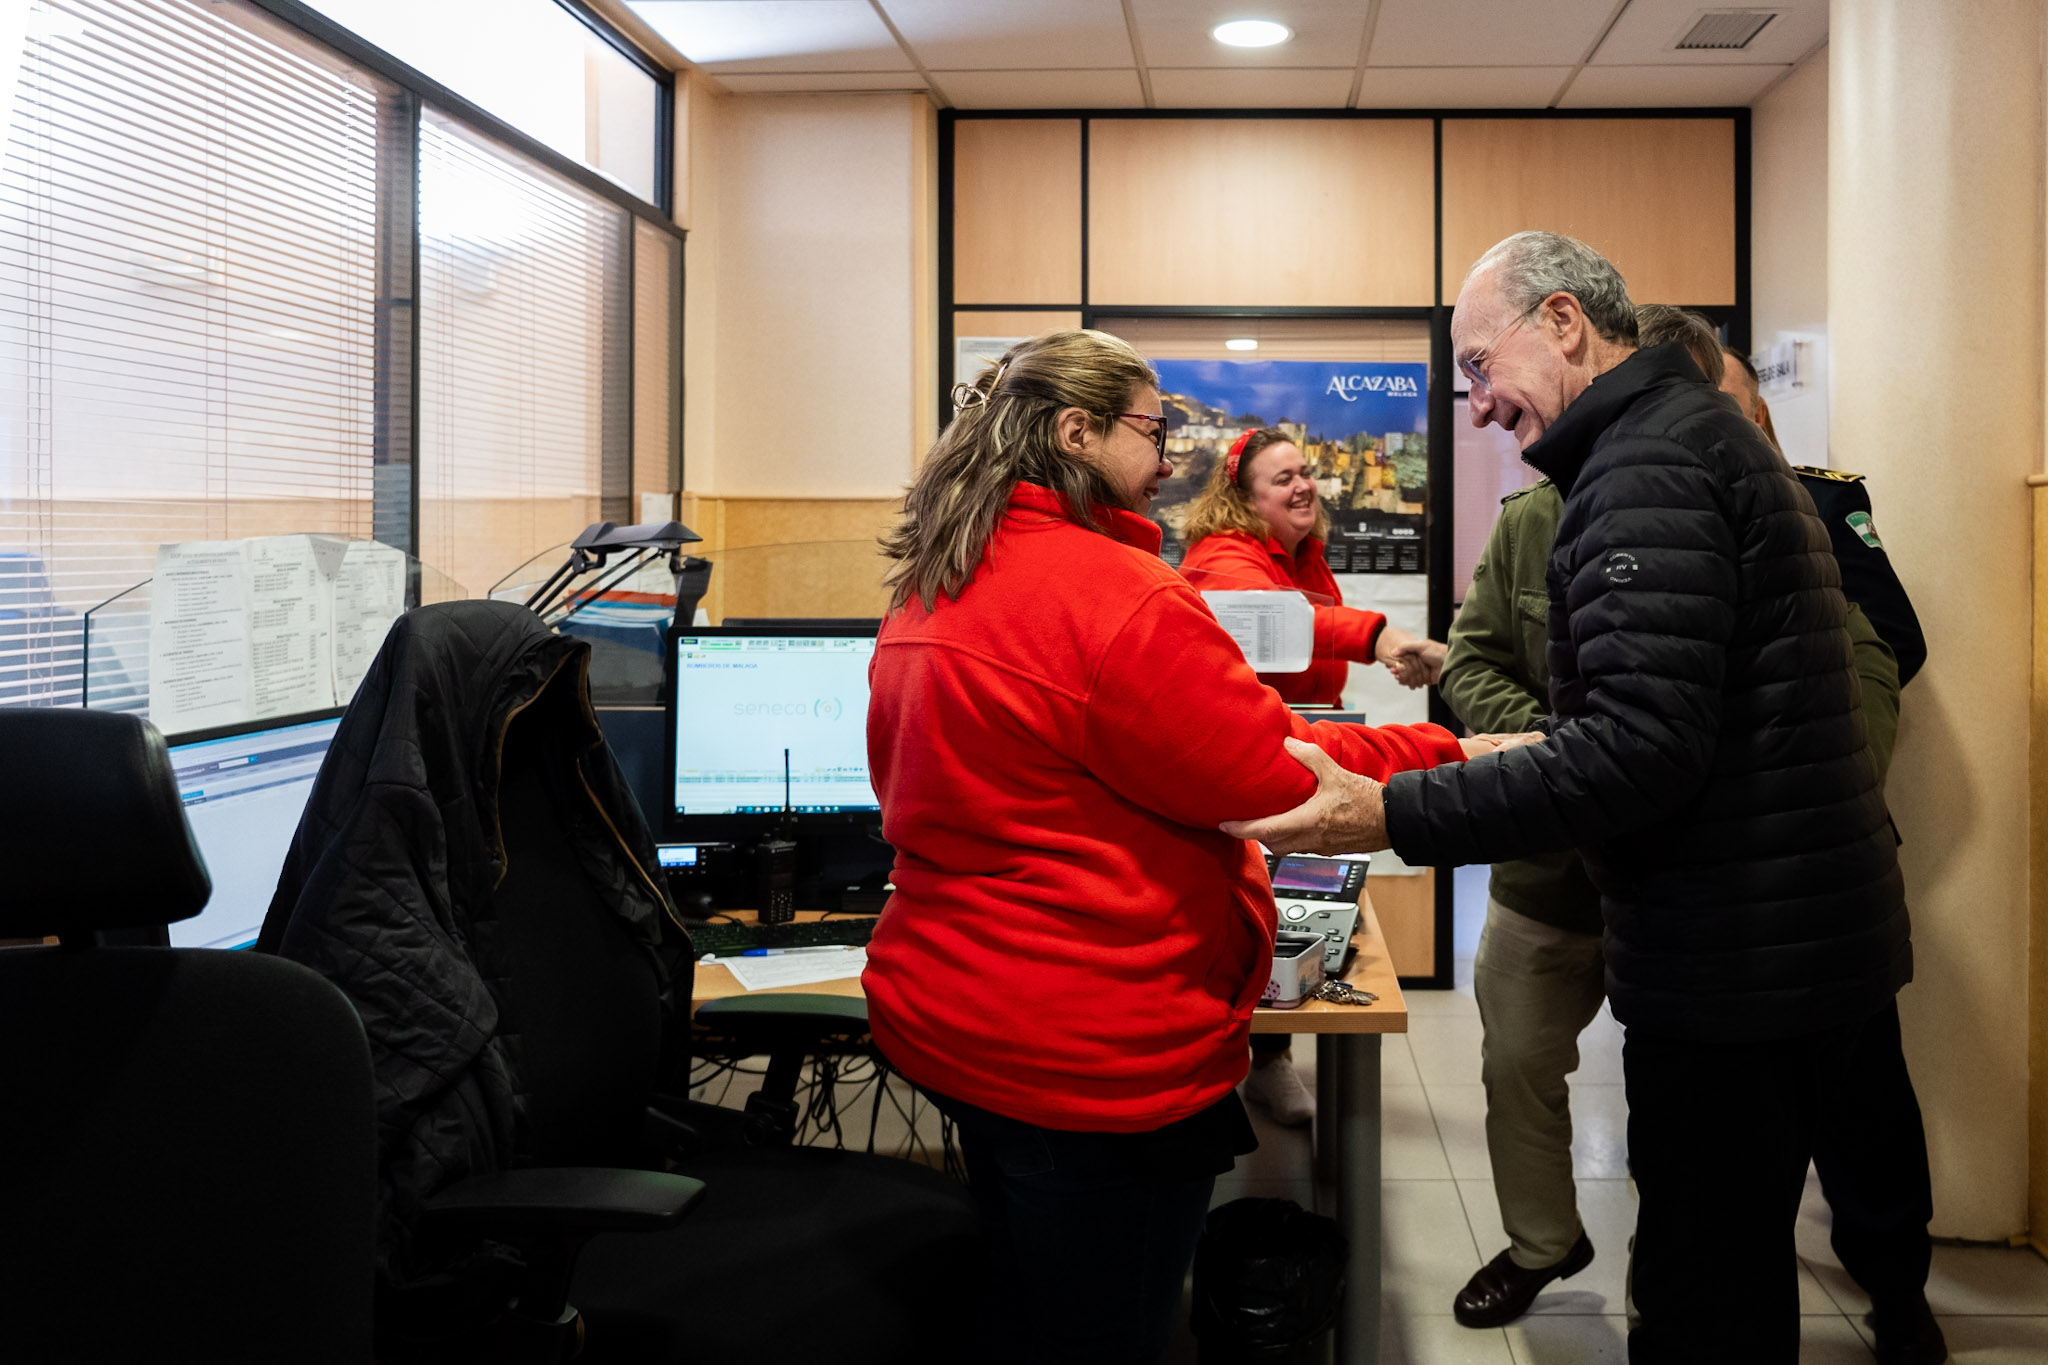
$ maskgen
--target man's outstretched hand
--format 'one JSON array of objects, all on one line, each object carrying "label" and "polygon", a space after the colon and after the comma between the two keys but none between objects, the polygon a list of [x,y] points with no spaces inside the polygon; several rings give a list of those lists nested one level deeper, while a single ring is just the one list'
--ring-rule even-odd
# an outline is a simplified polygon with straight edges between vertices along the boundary
[{"label": "man's outstretched hand", "polygon": [[1383,784],[1343,769],[1318,746],[1290,737],[1284,741],[1288,753],[1315,774],[1319,788],[1307,802],[1287,812],[1257,820],[1224,822],[1219,828],[1233,837],[1258,841],[1277,854],[1303,852],[1323,854],[1369,853],[1388,849]]},{"label": "man's outstretched hand", "polygon": [[1449,647],[1442,642],[1410,635],[1391,626],[1382,627],[1375,648],[1375,655],[1404,687],[1413,688],[1436,685],[1440,680]]}]

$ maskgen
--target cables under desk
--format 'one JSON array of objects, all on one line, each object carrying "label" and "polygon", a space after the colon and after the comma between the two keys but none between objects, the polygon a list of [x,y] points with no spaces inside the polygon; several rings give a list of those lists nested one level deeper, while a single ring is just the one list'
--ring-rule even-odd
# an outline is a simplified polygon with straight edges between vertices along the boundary
[{"label": "cables under desk", "polygon": [[[965,1170],[951,1122],[910,1083],[885,1065],[869,1050],[816,1055],[807,1062],[795,1095],[798,1117],[794,1145],[844,1149],[849,1147],[919,1162],[965,1181]],[[766,1058],[717,1058],[700,1056],[691,1067],[690,1098],[725,1108],[739,1109],[767,1075]],[[885,1115],[895,1117],[901,1133],[877,1144]]]}]

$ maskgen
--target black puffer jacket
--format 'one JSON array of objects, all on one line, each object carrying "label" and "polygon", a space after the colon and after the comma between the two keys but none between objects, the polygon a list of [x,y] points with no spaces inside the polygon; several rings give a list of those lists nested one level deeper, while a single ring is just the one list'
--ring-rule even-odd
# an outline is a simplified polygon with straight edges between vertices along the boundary
[{"label": "black puffer jacket", "polygon": [[1676,344],[1641,351],[1594,382],[1526,454],[1567,496],[1548,570],[1552,734],[1544,744],[1392,778],[1386,807],[1393,849],[1411,864],[1491,862],[1577,845],[1603,898],[1608,988],[1617,1019],[1632,1028],[1684,1038],[1743,1041],[1793,1036],[1859,1018],[1882,1006],[1911,976],[1911,946],[1894,836],[1864,735],[1843,597],[1828,535],[1789,466],[1700,374]]},{"label": "black puffer jacket", "polygon": [[[376,1079],[380,1185],[379,1270],[392,1283],[415,1278],[405,1238],[426,1196],[464,1177],[510,1166],[522,1153],[524,1100],[517,1022],[504,1017],[490,984],[505,977],[507,964],[494,959],[493,894],[506,865],[497,812],[500,752],[508,724],[544,693],[568,688],[574,695],[537,711],[565,730],[556,740],[574,754],[588,808],[571,821],[583,868],[659,968],[667,907],[645,871],[656,866],[651,840],[587,702],[588,644],[554,634],[525,608],[504,602],[467,601],[417,608],[395,623],[339,727],[291,846],[257,946],[305,964],[340,986],[357,1008],[370,1040]],[[671,933],[667,952],[687,951],[687,939]],[[664,995],[664,1008],[674,1029],[678,1004]],[[679,1015],[687,1016],[687,976]]]}]

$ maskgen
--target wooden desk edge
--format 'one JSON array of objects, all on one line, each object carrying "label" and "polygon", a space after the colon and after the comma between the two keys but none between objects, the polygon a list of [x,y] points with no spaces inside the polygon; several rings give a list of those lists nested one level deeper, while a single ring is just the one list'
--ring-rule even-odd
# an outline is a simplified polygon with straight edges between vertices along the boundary
[{"label": "wooden desk edge", "polygon": [[1374,993],[1379,999],[1371,1006],[1341,1005],[1312,1000],[1292,1009],[1260,1008],[1253,1013],[1252,1033],[1300,1034],[1343,1033],[1403,1033],[1408,1031],[1408,1010],[1375,913],[1368,902],[1363,904],[1359,927],[1353,934],[1351,959],[1342,979],[1356,988]]},{"label": "wooden desk edge", "polygon": [[[1347,1006],[1311,1001],[1291,1010],[1258,1008],[1250,1025],[1253,1033],[1396,1033],[1408,1031],[1408,1013],[1386,943],[1381,936],[1377,918],[1368,902],[1362,909],[1360,924],[1353,937],[1351,963],[1343,979],[1357,988],[1373,992],[1379,999],[1373,1006]],[[723,964],[700,962],[695,967],[692,1009],[708,1001],[746,994]],[[857,976],[819,983],[775,988],[751,994],[805,994],[857,998],[864,996]]]}]

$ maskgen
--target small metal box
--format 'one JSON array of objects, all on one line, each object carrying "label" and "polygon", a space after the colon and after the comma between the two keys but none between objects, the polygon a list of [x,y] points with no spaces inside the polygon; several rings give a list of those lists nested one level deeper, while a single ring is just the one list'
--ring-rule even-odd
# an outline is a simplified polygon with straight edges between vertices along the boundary
[{"label": "small metal box", "polygon": [[1319,934],[1282,930],[1276,936],[1272,973],[1261,1001],[1262,1005],[1277,1008],[1295,1008],[1316,991],[1325,979],[1324,938]]}]

